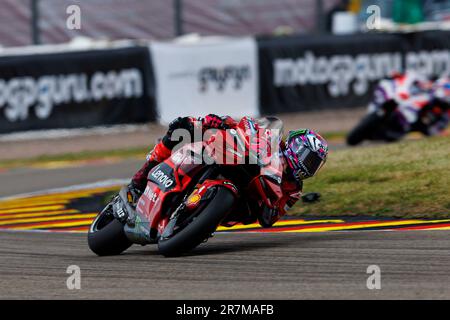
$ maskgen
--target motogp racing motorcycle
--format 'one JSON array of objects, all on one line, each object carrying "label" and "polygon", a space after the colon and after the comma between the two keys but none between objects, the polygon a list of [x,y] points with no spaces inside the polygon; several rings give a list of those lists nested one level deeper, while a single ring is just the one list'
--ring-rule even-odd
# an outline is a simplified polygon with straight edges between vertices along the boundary
[{"label": "motogp racing motorcycle", "polygon": [[[88,243],[91,250],[98,255],[112,255],[119,254],[134,244],[157,244],[160,253],[166,256],[177,256],[189,251],[211,237],[219,225],[229,227],[239,223],[245,224],[252,223],[260,219],[260,203],[267,203],[267,208],[282,195],[281,189],[282,165],[278,155],[271,155],[272,147],[280,143],[282,127],[281,121],[275,118],[265,118],[259,121],[259,128],[264,127],[262,134],[255,135],[255,124],[251,119],[235,129],[217,131],[204,141],[187,144],[172,153],[171,157],[154,167],[149,173],[147,186],[134,208],[131,204],[132,197],[126,186],[109,202],[92,223],[88,235]],[[273,136],[274,129],[281,133]]]},{"label": "motogp racing motorcycle", "polygon": [[347,136],[347,145],[356,145],[365,140],[397,141],[407,134],[414,131],[430,136],[438,134],[446,128],[449,122],[450,110],[450,80],[447,75],[435,81],[424,79],[413,73],[397,75],[389,79],[384,79],[380,81],[374,91],[373,99],[369,105],[367,114],[361,121]]}]

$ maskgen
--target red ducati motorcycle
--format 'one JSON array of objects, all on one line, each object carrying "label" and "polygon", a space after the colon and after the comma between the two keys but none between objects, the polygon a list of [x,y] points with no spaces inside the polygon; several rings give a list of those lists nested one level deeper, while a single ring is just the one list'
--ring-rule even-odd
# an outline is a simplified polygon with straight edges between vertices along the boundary
[{"label": "red ducati motorcycle", "polygon": [[[278,146],[282,128],[281,121],[275,118],[264,118],[256,123],[248,117],[235,129],[214,132],[206,141],[187,144],[172,154],[169,158],[152,169],[149,174],[147,186],[134,209],[131,205],[131,197],[126,186],[109,202],[92,223],[88,235],[88,243],[91,250],[98,255],[112,255],[119,254],[134,244],[158,244],[159,252],[165,256],[178,256],[191,250],[212,236],[219,225],[229,227],[239,223],[246,224],[257,222],[261,215],[260,209],[263,202],[268,208],[282,196],[281,188],[282,166],[277,154],[272,156],[271,150],[275,150],[273,146]],[[280,134],[274,134],[274,128]]]}]

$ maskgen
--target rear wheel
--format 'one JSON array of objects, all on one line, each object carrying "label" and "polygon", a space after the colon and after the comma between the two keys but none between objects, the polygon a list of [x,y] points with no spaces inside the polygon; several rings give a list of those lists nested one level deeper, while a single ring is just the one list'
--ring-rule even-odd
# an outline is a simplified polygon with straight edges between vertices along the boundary
[{"label": "rear wheel", "polygon": [[99,256],[116,255],[120,254],[131,246],[132,242],[125,236],[123,224],[112,216],[112,211],[111,204],[108,205],[96,218],[91,225],[88,234],[88,244],[90,249]]},{"label": "rear wheel", "polygon": [[188,225],[169,238],[161,238],[158,243],[159,252],[165,256],[178,256],[193,249],[206,239],[215,231],[217,227],[230,211],[234,203],[234,196],[231,191],[223,187],[218,187],[215,193],[204,208],[192,220]]}]

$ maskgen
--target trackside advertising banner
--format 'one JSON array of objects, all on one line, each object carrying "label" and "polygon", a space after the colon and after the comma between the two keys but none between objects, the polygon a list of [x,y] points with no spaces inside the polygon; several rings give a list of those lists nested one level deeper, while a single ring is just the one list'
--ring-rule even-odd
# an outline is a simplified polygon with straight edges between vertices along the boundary
[{"label": "trackside advertising banner", "polygon": [[143,122],[156,119],[153,96],[154,84],[148,47],[130,47],[117,49],[14,56],[0,57],[0,133],[34,129],[68,128],[121,123]]},{"label": "trackside advertising banner", "polygon": [[258,38],[260,85],[260,101],[262,113],[296,112],[296,111],[364,106],[370,100],[372,90],[377,81],[399,71],[412,70],[430,76],[450,72],[450,32],[442,31],[432,31],[428,32],[404,34],[371,34],[340,36],[301,36],[277,38]]},{"label": "trackside advertising banner", "polygon": [[161,123],[168,123],[178,116],[203,116],[210,113],[240,117],[246,115],[255,116],[259,115],[258,88],[257,47],[254,38],[220,38],[218,39],[207,39],[194,43],[178,43],[174,42],[166,43],[157,42],[150,45],[157,86],[157,104]]}]

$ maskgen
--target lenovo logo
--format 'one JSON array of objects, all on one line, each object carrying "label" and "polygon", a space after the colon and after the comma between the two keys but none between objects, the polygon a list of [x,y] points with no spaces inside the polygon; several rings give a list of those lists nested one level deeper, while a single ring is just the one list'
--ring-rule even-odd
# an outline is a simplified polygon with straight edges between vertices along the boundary
[{"label": "lenovo logo", "polygon": [[161,164],[160,166],[159,164],[151,173],[152,174],[150,174],[153,179],[152,180],[157,183],[164,186],[165,188],[169,188],[170,187],[174,184],[174,180],[160,169]]}]

